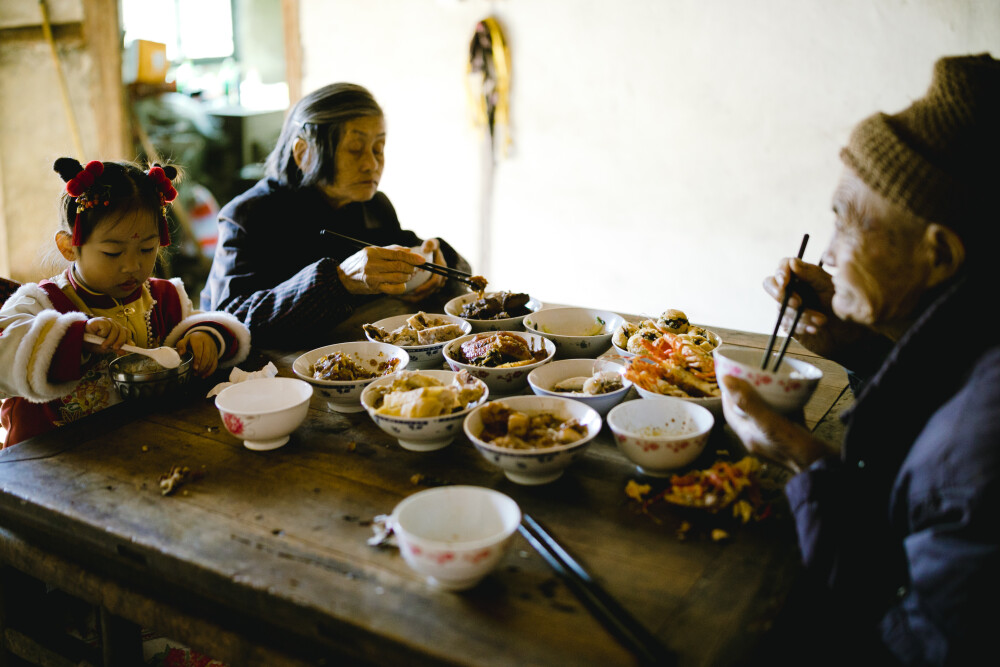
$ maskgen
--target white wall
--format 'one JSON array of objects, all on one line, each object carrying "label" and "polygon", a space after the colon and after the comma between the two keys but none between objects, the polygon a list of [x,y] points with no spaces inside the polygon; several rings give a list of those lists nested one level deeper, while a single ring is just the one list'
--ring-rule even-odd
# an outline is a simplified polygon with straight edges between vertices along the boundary
[{"label": "white wall", "polygon": [[[679,307],[697,322],[769,332],[777,309],[759,286],[780,257],[796,253],[803,233],[812,235],[806,258],[816,261],[831,232],[830,196],[840,170],[838,152],[854,123],[876,110],[897,111],[926,90],[934,60],[940,55],[989,51],[1000,58],[1000,3],[995,0],[516,0],[300,0],[306,92],[332,81],[354,81],[370,88],[385,108],[389,130],[386,170],[381,188],[392,199],[404,225],[424,236],[444,236],[486,273],[493,287],[529,292],[542,300],[648,314]],[[482,255],[480,207],[485,149],[481,135],[472,126],[464,79],[468,48],[476,22],[491,14],[502,23],[512,52],[512,154],[496,165],[488,256]]]}]

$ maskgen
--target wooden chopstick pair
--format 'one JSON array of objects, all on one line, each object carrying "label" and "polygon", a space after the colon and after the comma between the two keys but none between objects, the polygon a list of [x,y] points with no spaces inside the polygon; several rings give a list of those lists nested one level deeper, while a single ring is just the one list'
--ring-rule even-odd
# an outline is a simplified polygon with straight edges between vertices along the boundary
[{"label": "wooden chopstick pair", "polygon": [[639,658],[642,664],[668,666],[676,663],[676,657],[666,647],[596,583],[582,566],[566,552],[559,542],[527,514],[523,514],[519,532],[567,584],[572,591],[611,633]]},{"label": "wooden chopstick pair", "polygon": [[[762,359],[761,369],[766,371],[772,353],[784,314],[787,308],[790,297],[795,290],[799,282],[794,273],[792,273],[786,286],[776,322]],[[804,303],[800,296],[800,305],[796,313],[795,320],[782,346],[772,370],[777,371],[783,358],[803,310]],[[809,239],[809,234],[804,234],[800,246],[797,257],[801,261]]]},{"label": "wooden chopstick pair", "polygon": [[[475,289],[479,289],[481,284],[485,288],[485,281],[481,279],[478,280],[470,274],[450,267],[428,262],[419,266],[419,269],[454,279],[460,281],[469,285]],[[372,246],[373,244],[332,231],[324,229],[319,232],[322,236],[338,238],[349,242],[360,248]]]}]

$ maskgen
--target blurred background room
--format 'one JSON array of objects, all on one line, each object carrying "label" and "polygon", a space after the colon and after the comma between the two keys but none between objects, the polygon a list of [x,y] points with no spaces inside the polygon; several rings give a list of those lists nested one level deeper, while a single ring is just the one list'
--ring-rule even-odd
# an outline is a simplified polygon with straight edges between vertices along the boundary
[{"label": "blurred background room", "polygon": [[[3,0],[0,9],[0,276],[29,282],[52,274],[42,254],[52,246],[61,182],[50,167],[62,155],[88,160],[167,158],[187,171],[174,221],[181,234],[159,272],[182,277],[195,297],[211,259],[216,210],[259,178],[289,102],[326,83],[348,80],[369,87],[384,108],[389,130],[382,190],[392,199],[403,225],[421,235],[446,237],[495,288],[527,292],[542,300],[643,315],[678,307],[698,323],[769,333],[776,307],[759,285],[781,257],[794,254],[804,233],[813,236],[805,258],[816,261],[831,232],[830,197],[840,169],[838,152],[855,122],[877,110],[898,111],[924,86],[932,63],[941,55],[989,51],[1000,56],[1000,3],[993,0],[716,0],[159,0]],[[495,28],[477,47],[477,25]]]}]

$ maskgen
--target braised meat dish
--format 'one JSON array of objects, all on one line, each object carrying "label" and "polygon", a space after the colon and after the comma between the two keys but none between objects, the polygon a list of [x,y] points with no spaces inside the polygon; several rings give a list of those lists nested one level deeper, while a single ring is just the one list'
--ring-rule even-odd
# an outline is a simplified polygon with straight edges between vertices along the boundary
[{"label": "braised meat dish", "polygon": [[530,296],[525,293],[498,292],[489,296],[485,296],[463,306],[460,316],[464,318],[480,320],[492,320],[523,316],[531,312],[527,306]]},{"label": "braised meat dish", "polygon": [[524,338],[516,334],[508,332],[497,332],[495,333],[483,333],[464,343],[460,347],[461,362],[477,366],[497,368],[513,367],[535,363],[546,358],[547,352],[543,346],[540,350],[533,350]]}]

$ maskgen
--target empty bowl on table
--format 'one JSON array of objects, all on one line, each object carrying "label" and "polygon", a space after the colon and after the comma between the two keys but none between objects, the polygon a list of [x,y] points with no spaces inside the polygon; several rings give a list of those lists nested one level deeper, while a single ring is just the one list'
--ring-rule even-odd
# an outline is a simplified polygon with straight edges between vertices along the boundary
[{"label": "empty bowl on table", "polygon": [[[466,318],[462,317],[463,306],[478,301],[478,293],[469,293],[451,299],[444,306],[444,313],[462,318],[471,325],[473,333],[488,331],[515,331],[522,328],[525,315],[491,320],[483,319]],[[526,306],[529,311],[536,312],[542,308],[542,303],[534,298],[529,298]],[[484,292],[484,299],[497,295],[501,292]]]},{"label": "empty bowl on table", "polygon": [[147,356],[136,353],[131,353],[116,358],[110,362],[108,370],[111,379],[121,398],[125,400],[163,397],[173,393],[188,384],[192,378],[192,366],[193,358],[190,353],[184,355],[179,366],[175,368],[166,368]]},{"label": "empty bowl on table", "polygon": [[[474,380],[482,385],[483,395],[475,404],[458,411],[444,415],[429,417],[407,417],[381,414],[377,413],[374,405],[377,387],[393,384],[394,374],[374,381],[365,388],[361,396],[361,403],[376,424],[386,433],[397,438],[401,447],[411,451],[434,451],[449,445],[456,435],[462,432],[465,417],[472,409],[488,400],[489,390],[481,380]],[[436,370],[420,370],[420,374],[429,376],[438,380],[444,385],[450,385],[458,374],[454,371]]]},{"label": "empty bowl on table", "polygon": [[626,402],[612,409],[606,419],[620,451],[637,466],[640,473],[652,476],[668,476],[694,461],[704,450],[714,425],[714,417],[707,409],[675,397],[660,397]]},{"label": "empty bowl on table", "polygon": [[[429,368],[440,369],[444,363],[442,353],[443,347],[449,341],[442,341],[426,345],[397,345],[408,353],[409,359],[407,369],[412,370]],[[372,323],[373,325],[390,332],[406,324],[407,320],[414,315],[406,314],[387,318]],[[462,335],[468,335],[472,329],[471,325],[465,320],[459,317],[445,314],[428,314],[427,317],[445,321],[450,324],[456,324],[461,327],[463,331]],[[374,342],[380,342],[373,340],[366,330],[365,335],[368,340]]]},{"label": "empty bowl on table", "polygon": [[291,434],[303,421],[307,413],[313,392],[311,385],[299,379],[280,377],[250,379],[231,385],[220,392],[214,399],[225,427],[230,434],[242,440],[248,449],[262,451],[275,449],[287,443]]},{"label": "empty bowl on table", "polygon": [[723,378],[727,376],[737,377],[750,383],[767,404],[779,412],[788,413],[803,408],[811,398],[823,374],[821,370],[808,362],[787,357],[784,358],[778,371],[760,369],[763,354],[759,349],[731,347],[717,348],[714,352],[715,368],[720,387],[725,392]]},{"label": "empty bowl on table", "polygon": [[527,331],[543,335],[555,343],[557,356],[567,358],[595,358],[610,348],[612,336],[615,330],[624,320],[620,315],[607,311],[584,308],[567,307],[563,308],[547,308],[528,315],[524,318],[523,325]]},{"label": "empty bowl on table", "polygon": [[502,493],[482,487],[456,485],[437,487],[418,492],[401,501],[393,510],[389,521],[405,562],[432,585],[446,590],[459,591],[475,586],[500,563],[510,546],[521,520],[521,511],[516,502]]},{"label": "empty bowl on table", "polygon": [[[299,356],[293,363],[292,369],[295,375],[314,386],[321,395],[326,398],[328,407],[332,410],[343,413],[352,413],[365,411],[360,402],[361,393],[376,377],[353,380],[329,380],[319,379],[313,376],[313,366],[321,358],[329,354],[340,352],[347,356],[364,369],[377,372],[379,365],[385,364],[387,369],[382,375],[405,369],[409,362],[409,355],[401,348],[390,344],[374,342],[350,342],[330,345],[314,349]],[[394,360],[398,360],[394,365],[390,364]]]},{"label": "empty bowl on table", "polygon": [[632,382],[622,376],[622,388],[611,392],[591,395],[557,391],[553,388],[560,382],[574,378],[591,376],[596,372],[610,371],[621,375],[625,370],[622,365],[611,360],[593,359],[565,359],[550,362],[531,371],[528,376],[528,383],[536,395],[562,397],[577,401],[594,409],[603,417],[615,406],[622,402],[632,386]]},{"label": "empty bowl on table", "polygon": [[[471,411],[465,420],[464,429],[467,436],[480,453],[488,462],[501,468],[508,479],[521,485],[537,485],[551,482],[561,477],[566,467],[582,455],[592,440],[600,431],[603,422],[596,410],[576,401],[566,398],[546,396],[514,396],[480,406]],[[550,413],[564,420],[573,418],[586,429],[586,435],[575,442],[542,448],[518,449],[499,446],[480,439],[483,431],[482,411],[486,406],[497,402],[502,403],[513,410],[530,414]]]},{"label": "empty bowl on table", "polygon": [[443,352],[444,359],[454,371],[467,370],[472,376],[484,381],[493,395],[507,395],[519,392],[527,387],[527,376],[533,370],[551,361],[555,353],[555,345],[541,335],[522,332],[506,332],[520,337],[525,340],[531,350],[545,350],[545,357],[538,361],[514,367],[498,368],[473,365],[461,361],[461,345],[481,335],[485,336],[495,332],[485,332],[478,334],[471,334],[446,343]]}]

